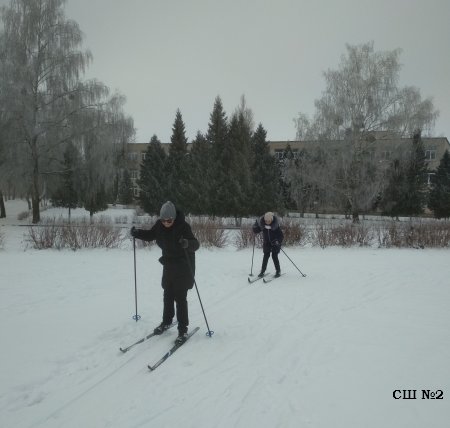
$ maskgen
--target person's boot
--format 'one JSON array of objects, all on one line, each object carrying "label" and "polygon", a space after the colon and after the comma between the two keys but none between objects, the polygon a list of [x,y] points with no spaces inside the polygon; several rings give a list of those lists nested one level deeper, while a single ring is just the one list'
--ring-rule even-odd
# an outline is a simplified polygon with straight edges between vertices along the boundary
[{"label": "person's boot", "polygon": [[187,339],[188,337],[188,333],[186,332],[182,332],[184,333],[179,332],[179,334],[175,341],[175,344],[180,345],[184,343]]},{"label": "person's boot", "polygon": [[154,329],[154,334],[156,335],[160,335],[165,331],[171,327],[171,324],[165,324],[163,321],[159,326]]}]

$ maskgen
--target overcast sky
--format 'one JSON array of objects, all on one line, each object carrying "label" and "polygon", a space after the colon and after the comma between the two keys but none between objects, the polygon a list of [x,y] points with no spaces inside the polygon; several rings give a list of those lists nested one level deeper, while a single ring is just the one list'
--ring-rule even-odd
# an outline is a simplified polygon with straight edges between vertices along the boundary
[{"label": "overcast sky", "polygon": [[125,112],[134,118],[137,142],[148,142],[154,133],[163,142],[169,142],[177,108],[181,111],[189,140],[195,137],[197,131],[206,132],[215,97],[220,96],[228,117],[232,114],[244,93],[257,125],[260,121],[267,131],[267,140],[294,140],[296,132],[293,121],[300,111],[311,116],[314,112],[314,100],[320,97],[325,87],[323,71],[337,68],[347,43],[353,45],[374,41],[375,51],[402,48],[400,86],[412,85],[419,88],[423,98],[431,97],[440,113],[435,129],[435,135],[450,138],[450,0],[200,0],[67,0],[65,17],[76,20],[84,34],[83,48],[91,50],[94,59],[85,77],[94,77],[126,96]]}]

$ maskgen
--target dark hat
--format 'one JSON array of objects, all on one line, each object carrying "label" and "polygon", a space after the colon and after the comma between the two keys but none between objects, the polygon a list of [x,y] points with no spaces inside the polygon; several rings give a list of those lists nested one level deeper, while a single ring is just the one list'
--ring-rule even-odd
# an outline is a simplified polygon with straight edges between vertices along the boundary
[{"label": "dark hat", "polygon": [[175,219],[176,217],[176,209],[173,203],[169,201],[166,201],[162,206],[160,212],[160,218],[164,219],[168,219],[170,218]]}]

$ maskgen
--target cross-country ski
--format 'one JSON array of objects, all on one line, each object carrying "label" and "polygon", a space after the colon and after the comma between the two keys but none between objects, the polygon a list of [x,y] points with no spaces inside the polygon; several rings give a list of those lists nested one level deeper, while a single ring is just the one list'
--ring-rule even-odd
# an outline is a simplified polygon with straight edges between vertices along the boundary
[{"label": "cross-country ski", "polygon": [[177,342],[171,347],[169,351],[160,358],[155,364],[151,365],[149,363],[148,367],[150,371],[153,371],[158,367],[165,361],[182,346],[198,331],[200,327],[196,327],[195,329],[188,333],[187,337],[185,338],[184,342]]},{"label": "cross-country ski", "polygon": [[[140,344],[149,339],[152,337],[156,336],[157,335],[153,330],[153,332],[144,337],[140,339],[134,343],[126,347],[121,347],[119,348],[122,353],[126,353],[127,352],[132,348],[137,345]],[[178,324],[175,322],[171,324],[169,328],[171,328]]]}]

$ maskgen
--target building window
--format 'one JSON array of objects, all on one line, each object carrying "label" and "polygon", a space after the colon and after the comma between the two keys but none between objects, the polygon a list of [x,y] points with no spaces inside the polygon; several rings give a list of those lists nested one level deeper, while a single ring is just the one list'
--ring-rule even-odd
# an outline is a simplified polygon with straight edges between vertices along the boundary
[{"label": "building window", "polygon": [[431,185],[434,184],[435,180],[435,173],[428,173],[427,176],[427,183],[429,187]]},{"label": "building window", "polygon": [[131,161],[137,161],[138,159],[138,153],[136,152],[132,152],[128,153],[128,159]]},{"label": "building window", "polygon": [[436,159],[436,151],[434,147],[431,148],[426,150],[425,151],[425,160],[427,161],[431,161]]},{"label": "building window", "polygon": [[386,151],[386,150],[381,152],[381,159],[386,161],[390,160],[392,155],[392,151]]},{"label": "building window", "polygon": [[280,160],[284,159],[285,151],[282,149],[275,149],[275,153],[274,154],[276,159]]},{"label": "building window", "polygon": [[137,180],[139,177],[139,171],[137,170],[131,170],[130,172],[130,176],[132,180]]},{"label": "building window", "polygon": [[141,155],[141,160],[144,161],[145,161],[146,157],[146,152],[142,152]]}]

